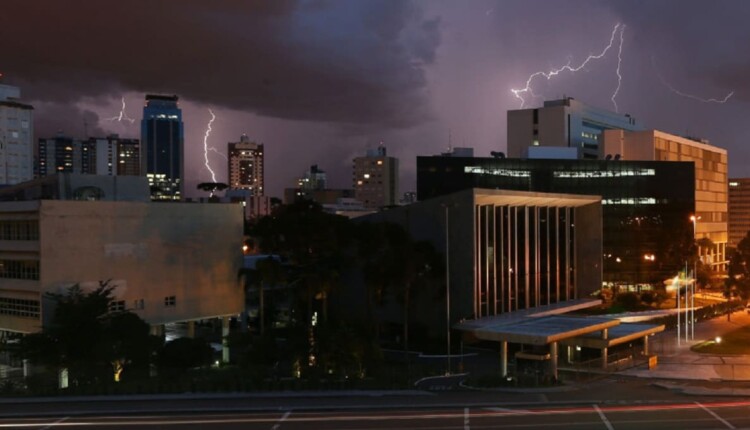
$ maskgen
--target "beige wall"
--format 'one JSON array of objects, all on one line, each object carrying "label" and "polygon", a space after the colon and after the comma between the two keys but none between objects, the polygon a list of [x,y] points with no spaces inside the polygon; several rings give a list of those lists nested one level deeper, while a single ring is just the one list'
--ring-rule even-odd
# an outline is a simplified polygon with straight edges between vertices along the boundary
[{"label": "beige wall", "polygon": [[[35,297],[46,292],[60,292],[75,283],[93,287],[101,280],[111,280],[119,287],[115,290],[116,300],[124,300],[126,308],[132,310],[151,324],[199,319],[240,313],[244,306],[244,293],[237,281],[237,275],[242,265],[242,212],[240,204],[221,204],[54,201],[41,201],[39,212],[25,213],[28,218],[38,217],[40,224],[38,252],[24,253],[10,250],[6,241],[0,241],[0,251],[7,257],[40,259],[39,281],[0,279],[0,296],[24,294]],[[23,332],[40,325],[38,321],[0,315],[0,328]],[[11,212],[5,209],[16,202],[0,203],[0,219]],[[175,305],[167,307],[164,303],[166,296],[175,296]],[[43,319],[49,318],[49,312],[43,307]],[[143,300],[143,309],[136,309],[139,300]]]}]

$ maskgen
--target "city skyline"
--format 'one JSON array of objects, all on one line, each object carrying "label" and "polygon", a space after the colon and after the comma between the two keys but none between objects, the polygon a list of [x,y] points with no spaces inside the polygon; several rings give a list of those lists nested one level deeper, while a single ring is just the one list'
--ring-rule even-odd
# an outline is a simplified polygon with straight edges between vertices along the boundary
[{"label": "city skyline", "polygon": [[[713,144],[729,150],[730,177],[750,176],[749,151],[741,145],[749,136],[742,123],[749,91],[743,79],[750,64],[735,54],[750,36],[739,21],[750,6],[737,1],[685,2],[637,3],[616,1],[520,2],[475,1],[464,5],[445,1],[361,2],[253,2],[239,6],[227,2],[187,4],[172,16],[147,14],[138,5],[83,1],[73,7],[44,1],[6,4],[9,13],[0,19],[0,46],[5,54],[0,69],[6,84],[21,86],[24,102],[35,105],[36,138],[53,137],[58,129],[75,138],[117,133],[124,137],[138,137],[137,118],[145,92],[179,94],[185,117],[186,193],[196,195],[195,184],[211,179],[203,163],[203,138],[212,110],[216,115],[209,144],[221,150],[243,132],[266,146],[268,195],[279,196],[310,163],[327,170],[332,187],[348,186],[352,158],[383,141],[401,162],[401,192],[414,189],[415,156],[444,152],[448,145],[474,147],[479,156],[506,149],[506,111],[522,107],[512,90],[522,88],[533,74],[581,64],[590,55],[599,54],[612,42],[609,51],[577,72],[563,71],[549,79],[537,78],[530,83],[539,98],[527,99],[525,107],[540,106],[543,100],[571,96],[595,107],[632,114],[646,128],[709,139]],[[126,24],[146,28],[169,26],[171,31],[111,32],[111,16]],[[210,157],[220,177],[226,177],[224,161],[217,154]],[[264,32],[262,38],[229,29],[249,26]],[[55,26],[69,29],[66,39],[52,36]],[[162,46],[172,46],[175,52],[165,55]],[[700,28],[691,20],[702,17]]]}]

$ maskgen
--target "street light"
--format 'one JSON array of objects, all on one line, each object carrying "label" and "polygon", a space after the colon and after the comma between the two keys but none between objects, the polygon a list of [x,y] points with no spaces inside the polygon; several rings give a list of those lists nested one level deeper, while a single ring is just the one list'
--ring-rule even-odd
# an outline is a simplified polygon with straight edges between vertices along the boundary
[{"label": "street light", "polygon": [[445,252],[446,256],[446,324],[447,346],[447,366],[446,375],[450,375],[451,371],[451,347],[450,324],[450,257],[449,226],[449,210],[454,204],[442,203],[441,205],[445,210],[445,232],[446,248]]},{"label": "street light", "polygon": [[691,330],[691,337],[694,338],[694,327],[695,323],[694,316],[694,297],[697,286],[697,262],[700,255],[700,248],[697,244],[697,221],[701,219],[701,216],[692,215],[690,218],[693,224],[693,231],[694,241],[696,241],[696,247],[697,245],[696,253],[697,253],[696,258],[694,261],[694,270],[693,275],[694,279],[692,287],[693,288],[692,295],[691,311],[690,311],[692,323]]}]

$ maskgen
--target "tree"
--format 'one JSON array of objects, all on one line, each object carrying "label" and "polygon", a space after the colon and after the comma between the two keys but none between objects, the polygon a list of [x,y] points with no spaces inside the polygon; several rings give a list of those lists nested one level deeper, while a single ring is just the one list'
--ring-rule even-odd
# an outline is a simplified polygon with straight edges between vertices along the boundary
[{"label": "tree", "polygon": [[213,350],[209,344],[203,339],[191,338],[178,338],[165,344],[158,352],[158,365],[161,370],[172,370],[181,373],[186,371],[191,368],[209,366],[213,360]]},{"label": "tree", "polygon": [[114,381],[119,381],[123,372],[129,368],[136,369],[148,368],[150,354],[155,342],[149,335],[149,326],[136,315],[126,311],[109,312],[114,288],[107,280],[99,283],[97,288],[89,292],[84,291],[79,284],[73,285],[63,294],[49,293],[45,296],[55,302],[54,313],[50,323],[39,333],[31,334],[22,338],[20,352],[22,357],[28,359],[33,363],[47,366],[58,370],[67,369],[70,377],[75,384],[83,385],[106,379],[105,375],[113,375]]}]

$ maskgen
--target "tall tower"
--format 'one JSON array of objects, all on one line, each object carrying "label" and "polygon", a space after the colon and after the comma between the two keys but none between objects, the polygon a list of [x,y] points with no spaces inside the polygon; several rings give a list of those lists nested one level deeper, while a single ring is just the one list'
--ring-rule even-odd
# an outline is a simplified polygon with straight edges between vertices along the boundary
[{"label": "tall tower", "polygon": [[33,107],[26,104],[20,103],[20,88],[13,86],[0,84],[0,184],[14,184],[32,179],[34,174],[33,131]]},{"label": "tall tower", "polygon": [[178,106],[178,96],[146,95],[146,102],[143,112],[143,118],[141,124],[141,140],[142,144],[141,173],[147,176],[151,190],[151,200],[180,201],[184,195],[184,129],[182,119],[182,113]]},{"label": "tall tower", "polygon": [[387,156],[386,147],[381,144],[377,149],[368,150],[366,156],[354,158],[353,179],[353,187],[355,191],[355,198],[363,203],[365,208],[372,209],[395,205],[398,203],[398,159]]},{"label": "tall tower", "polygon": [[243,134],[240,139],[240,142],[228,142],[228,159],[229,187],[233,189],[246,189],[251,191],[253,196],[264,196],[264,145],[250,141],[248,136]]}]

